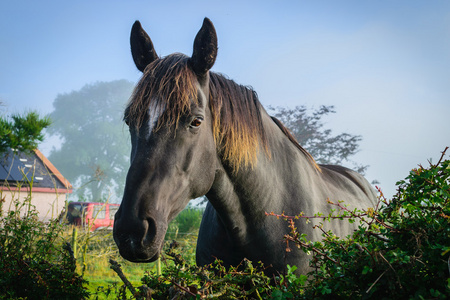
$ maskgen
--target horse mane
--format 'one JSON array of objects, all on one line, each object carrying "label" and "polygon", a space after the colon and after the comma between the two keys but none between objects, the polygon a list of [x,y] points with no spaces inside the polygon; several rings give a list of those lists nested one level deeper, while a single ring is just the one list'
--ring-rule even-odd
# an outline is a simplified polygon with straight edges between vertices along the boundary
[{"label": "horse mane", "polygon": [[[214,139],[219,153],[236,172],[241,166],[252,166],[256,163],[258,151],[261,149],[270,155],[267,145],[267,139],[261,115],[262,107],[254,90],[248,87],[240,85],[218,73],[210,72],[209,101],[212,118]],[[176,53],[156,60],[147,66],[142,77],[136,86],[125,111],[124,119],[129,125],[139,129],[146,120],[148,111],[150,107],[163,112],[153,130],[156,132],[161,126],[177,128],[181,116],[190,112],[191,102],[197,100],[197,77],[189,66],[189,57]],[[303,149],[278,120],[274,121],[288,138],[317,166],[309,153]]]},{"label": "horse mane", "polygon": [[300,145],[296,139],[280,120],[273,116],[271,116],[271,118],[274,122],[280,129],[288,138],[308,159],[314,166],[318,171],[322,171],[320,167],[316,162],[310,153]]},{"label": "horse mane", "polygon": [[226,161],[236,170],[242,165],[246,166],[251,166],[255,164],[257,160],[257,153],[260,146],[270,155],[267,145],[266,133],[264,129],[261,113],[261,105],[255,91],[248,87],[240,85],[220,74],[216,73],[210,72],[210,106],[213,118],[213,130],[216,143],[219,147],[218,149]]}]

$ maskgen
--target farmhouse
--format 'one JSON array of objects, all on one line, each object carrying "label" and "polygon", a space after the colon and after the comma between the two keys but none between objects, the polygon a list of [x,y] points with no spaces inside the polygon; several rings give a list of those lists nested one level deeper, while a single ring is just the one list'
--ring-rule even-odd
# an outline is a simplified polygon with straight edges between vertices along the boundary
[{"label": "farmhouse", "polygon": [[39,219],[45,222],[52,218],[57,218],[65,206],[66,196],[72,192],[72,186],[55,167],[38,149],[29,154],[11,150],[1,155],[0,160],[0,198],[3,202],[2,212],[4,213],[13,208],[11,204],[12,200],[18,200],[22,203],[31,197],[31,202],[36,208],[39,214]]}]

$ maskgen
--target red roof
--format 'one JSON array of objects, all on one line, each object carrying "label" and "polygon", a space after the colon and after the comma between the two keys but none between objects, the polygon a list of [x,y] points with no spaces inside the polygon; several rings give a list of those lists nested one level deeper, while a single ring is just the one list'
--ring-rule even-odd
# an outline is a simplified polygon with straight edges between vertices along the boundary
[{"label": "red roof", "polygon": [[50,161],[37,149],[34,150],[36,154],[41,160],[51,173],[52,174],[59,179],[62,184],[68,189],[72,189],[72,186],[67,179],[64,178],[64,177]]}]

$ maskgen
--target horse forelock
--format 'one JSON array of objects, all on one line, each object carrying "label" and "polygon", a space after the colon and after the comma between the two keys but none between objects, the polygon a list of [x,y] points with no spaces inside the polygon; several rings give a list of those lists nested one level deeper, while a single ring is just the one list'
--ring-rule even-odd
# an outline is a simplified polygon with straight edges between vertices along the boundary
[{"label": "horse forelock", "polygon": [[125,111],[124,119],[128,121],[129,125],[139,129],[147,119],[149,108],[162,113],[152,131],[157,131],[163,125],[177,128],[181,116],[190,111],[192,101],[197,101],[196,75],[188,66],[188,57],[181,54],[173,54],[161,59],[156,60],[147,66],[142,77],[136,86]]},{"label": "horse forelock", "polygon": [[[212,115],[213,134],[217,149],[223,158],[236,171],[242,166],[253,166],[256,162],[259,149],[263,149],[270,155],[267,146],[267,141],[261,117],[261,105],[255,92],[250,88],[238,84],[222,75],[210,72],[209,103]],[[181,54],[173,54],[157,60],[147,66],[141,79],[138,83],[132,95],[125,111],[124,119],[128,122],[129,126],[139,129],[147,121],[149,109],[161,113],[153,129],[154,133],[162,127],[177,128],[181,116],[189,112],[193,101],[198,101],[198,78],[189,66],[188,57]]]}]

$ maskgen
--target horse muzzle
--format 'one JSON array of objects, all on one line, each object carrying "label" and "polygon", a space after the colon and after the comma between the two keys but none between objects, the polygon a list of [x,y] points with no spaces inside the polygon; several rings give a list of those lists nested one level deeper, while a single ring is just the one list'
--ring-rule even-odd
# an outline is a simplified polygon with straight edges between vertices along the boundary
[{"label": "horse muzzle", "polygon": [[129,220],[121,218],[116,215],[113,230],[113,235],[116,245],[118,246],[120,255],[127,260],[138,263],[151,262],[157,260],[163,247],[165,234],[167,230],[167,222],[159,222],[153,218],[148,218],[144,220]]}]

